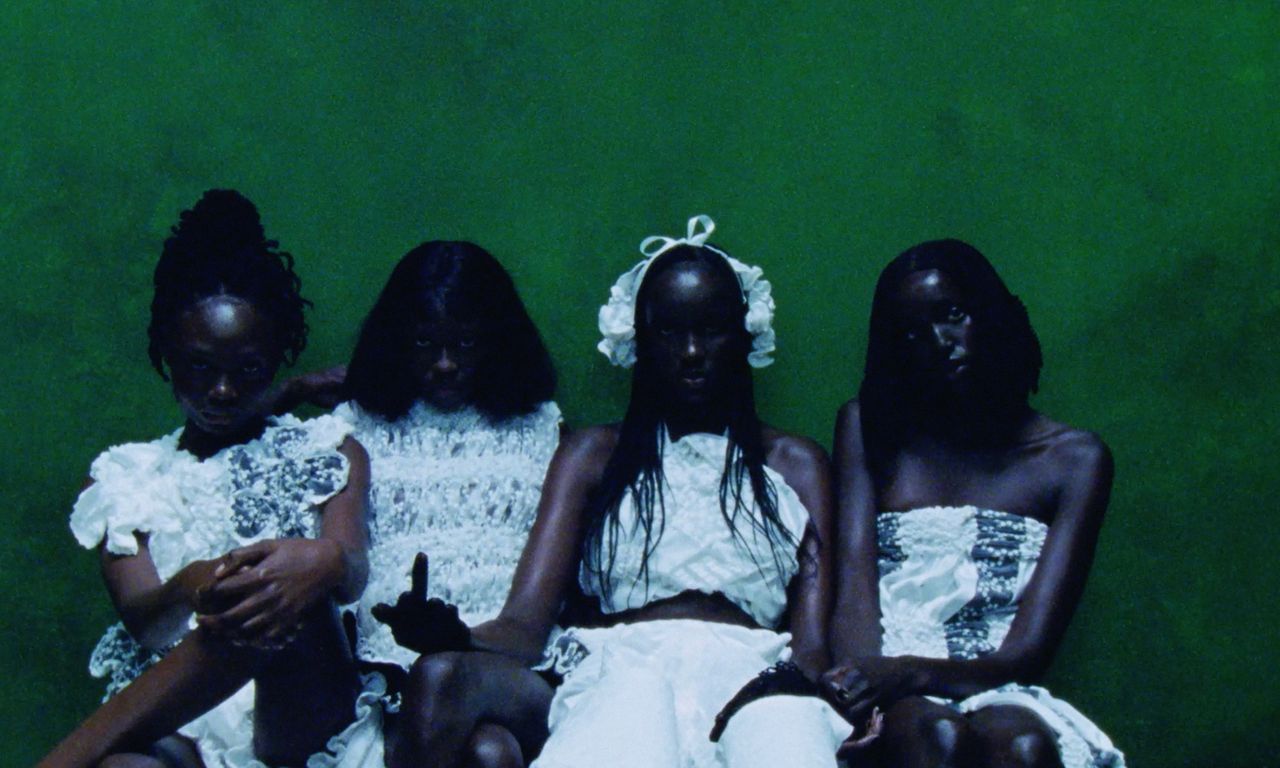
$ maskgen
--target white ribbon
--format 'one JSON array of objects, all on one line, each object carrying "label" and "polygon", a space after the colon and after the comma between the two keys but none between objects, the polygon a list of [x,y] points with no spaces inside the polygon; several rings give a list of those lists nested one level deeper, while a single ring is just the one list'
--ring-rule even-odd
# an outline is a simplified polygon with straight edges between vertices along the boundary
[{"label": "white ribbon", "polygon": [[[663,236],[650,236],[641,241],[638,250],[650,260],[679,245],[703,246],[715,228],[715,223],[708,215],[704,214],[689,218],[687,228],[687,237],[678,239],[674,239]],[[655,250],[651,247],[655,245],[659,245]]]}]

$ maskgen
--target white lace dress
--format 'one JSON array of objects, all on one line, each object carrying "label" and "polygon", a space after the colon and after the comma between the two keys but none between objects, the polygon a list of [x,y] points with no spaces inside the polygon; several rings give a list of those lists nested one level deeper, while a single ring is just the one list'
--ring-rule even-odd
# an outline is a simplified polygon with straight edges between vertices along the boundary
[{"label": "white lace dress", "polygon": [[459,606],[461,619],[471,625],[493,618],[501,609],[536,512],[547,467],[558,444],[562,415],[554,402],[546,402],[529,415],[512,417],[495,425],[472,407],[445,413],[419,402],[403,417],[391,423],[351,402],[338,407],[333,414],[347,421],[369,454],[371,464],[370,545],[370,580],[358,607],[358,655],[365,660],[395,663],[407,668],[417,655],[397,645],[387,627],[373,619],[370,610],[378,602],[394,603],[399,594],[409,588],[411,566],[418,551],[429,554],[428,594]]},{"label": "white lace dress", "polygon": [[[753,702],[734,715],[717,746],[708,739],[715,715],[741,687],[768,666],[789,657],[789,634],[698,620],[658,620],[587,629],[570,627],[553,645],[548,656],[565,679],[556,692],[549,717],[550,737],[533,768],[610,765],[614,768],[701,768],[705,766],[835,766],[835,750],[850,728],[827,704],[813,697],[773,696]],[[701,433],[663,442],[665,528],[650,556],[648,582],[638,576],[643,543],[629,494],[620,505],[620,537],[608,589],[584,566],[579,577],[585,593],[599,597],[603,611],[616,612],[689,591],[722,594],[765,627],[777,627],[786,609],[786,588],[798,568],[796,551],[784,544],[775,555],[766,539],[742,514],[735,538],[721,515],[719,488],[729,442],[722,436]],[[777,492],[778,512],[786,529],[798,544],[810,517],[807,510],[780,475],[765,468]],[[748,484],[744,501],[755,508]]]},{"label": "white lace dress", "polygon": [[[1048,530],[1044,523],[1019,515],[969,506],[924,508],[903,512],[885,512],[877,516],[883,651],[888,656],[911,655],[932,658],[975,659],[998,649],[1008,632],[1025,589],[1032,576]],[[1080,712],[1041,687],[1009,684],[959,701],[939,700],[965,713],[991,705],[1015,705],[1029,708],[1049,725],[1057,736],[1059,753],[1065,768],[1124,768],[1124,758],[1107,736]]]},{"label": "white lace dress", "polygon": [[[336,449],[351,431],[347,421],[327,416],[304,422],[286,415],[274,420],[259,439],[226,449],[202,461],[177,446],[181,430],[151,442],[125,444],[108,449],[94,460],[90,472],[93,483],[78,498],[69,525],[79,544],[92,550],[104,542],[109,552],[122,556],[138,553],[136,533],[147,533],[149,552],[161,581],[166,581],[192,561],[218,557],[235,548],[266,539],[317,536],[320,505],[346,487],[348,460]],[[265,768],[252,754],[254,684],[250,683],[217,707],[179,730],[197,743],[207,768]],[[376,704],[382,692],[374,680],[356,700],[356,721],[329,741],[329,751],[311,756],[307,768],[381,768],[382,759],[380,711]],[[161,657],[140,646],[119,623],[102,637],[89,661],[92,675],[108,679],[107,697],[115,694]]]}]

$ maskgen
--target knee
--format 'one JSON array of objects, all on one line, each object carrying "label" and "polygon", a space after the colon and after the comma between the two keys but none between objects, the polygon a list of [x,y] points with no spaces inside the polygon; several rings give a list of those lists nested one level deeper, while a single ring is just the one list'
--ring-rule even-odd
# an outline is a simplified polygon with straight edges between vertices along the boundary
[{"label": "knee", "polygon": [[1010,757],[1010,765],[1016,768],[1061,768],[1061,763],[1058,755],[1056,742],[1050,735],[1039,730],[1018,733],[1009,740],[1007,752]]},{"label": "knee", "polygon": [[107,757],[98,763],[97,768],[165,768],[164,763],[154,758],[139,754],[115,754]]},{"label": "knee", "polygon": [[890,753],[925,753],[941,764],[949,764],[955,762],[961,754],[966,734],[966,724],[962,716],[943,707],[921,699],[905,699],[890,707],[885,715],[882,736]]},{"label": "knee", "polygon": [[408,686],[415,696],[424,698],[440,693],[459,689],[465,685],[465,655],[461,653],[447,652],[420,657],[414,662],[409,672]]},{"label": "knee", "polygon": [[523,755],[518,741],[508,729],[492,724],[482,724],[475,729],[467,747],[469,764],[477,768],[523,768],[524,764]]},{"label": "knee", "polygon": [[1058,753],[1056,736],[1046,724],[1031,712],[1016,707],[992,707],[971,713],[970,718],[986,753],[987,762],[992,765],[1011,768],[1061,768],[1062,764]]}]

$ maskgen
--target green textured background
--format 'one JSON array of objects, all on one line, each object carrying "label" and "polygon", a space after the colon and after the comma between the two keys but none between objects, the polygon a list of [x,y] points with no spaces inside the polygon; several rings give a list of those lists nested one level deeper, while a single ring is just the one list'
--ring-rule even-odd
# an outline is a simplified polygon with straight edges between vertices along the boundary
[{"label": "green textured background", "polygon": [[564,409],[574,424],[611,418],[620,411],[625,383],[593,350],[595,309],[643,235],[680,233],[689,214],[713,214],[719,244],[768,270],[778,303],[779,363],[758,376],[768,419],[829,443],[833,411],[857,386],[872,282],[883,263],[911,243],[944,235],[965,238],[986,252],[1029,306],[1048,359],[1039,405],[1054,416],[1101,432],[1117,454],[1117,488],[1092,581],[1049,683],[1103,726],[1138,766],[1278,766],[1276,502],[1280,359],[1280,5],[1274,2],[824,4],[697,2],[487,4],[387,2],[147,3],[7,1],[0,10],[0,244],[5,272],[0,418],[5,425],[0,659],[6,682],[0,705],[1,764],[28,765],[93,706],[100,688],[85,673],[86,654],[112,615],[91,555],[75,546],[64,521],[92,456],[111,443],[153,437],[177,425],[173,402],[144,359],[149,276],[167,226],[209,186],[236,186],[260,205],[268,231],[298,256],[307,295],[315,301],[307,368],[344,361],[356,326],[396,257],[423,238],[470,238],[493,250],[513,271],[559,363]]}]

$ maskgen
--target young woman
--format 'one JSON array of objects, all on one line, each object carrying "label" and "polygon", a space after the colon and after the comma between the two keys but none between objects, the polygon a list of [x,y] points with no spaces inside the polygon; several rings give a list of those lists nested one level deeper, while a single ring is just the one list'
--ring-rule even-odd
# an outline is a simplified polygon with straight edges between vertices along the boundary
[{"label": "young woman", "polygon": [[634,365],[630,403],[622,423],[585,429],[562,440],[548,474],[536,522],[517,569],[512,590],[498,618],[473,630],[472,645],[536,662],[573,580],[599,605],[599,626],[570,628],[556,639],[549,655],[555,672],[564,676],[550,707],[550,736],[535,766],[675,766],[679,765],[834,764],[833,714],[816,699],[777,697],[752,704],[731,721],[718,747],[707,738],[717,710],[754,674],[788,654],[814,676],[826,666],[825,632],[829,601],[826,537],[830,503],[826,454],[812,441],[763,426],[756,414],[750,366],[767,364],[773,347],[771,288],[760,273],[705,242],[714,224],[698,216],[684,239],[649,238],[641,246],[646,259],[622,276],[600,314],[601,350],[617,365]]},{"label": "young woman", "polygon": [[212,190],[180,218],[157,265],[149,331],[151,362],[171,387],[186,420],[182,429],[157,440],[112,447],[92,463],[91,483],[77,502],[70,524],[80,544],[100,551],[104,580],[124,624],[111,628],[94,653],[90,668],[112,678],[107,702],[41,762],[41,766],[240,766],[299,763],[324,750],[326,764],[358,765],[371,749],[381,757],[375,695],[363,695],[349,648],[337,618],[335,603],[357,599],[365,581],[367,458],[344,421],[330,416],[308,422],[268,418],[270,385],[281,363],[292,363],[305,344],[304,301],[290,256],[265,237],[254,205],[234,191]]},{"label": "young woman", "polygon": [[852,723],[865,720],[875,707],[884,712],[882,734],[869,749],[885,766],[1122,766],[1124,759],[1102,732],[1070,706],[1034,685],[1051,661],[1082,593],[1110,492],[1113,469],[1109,450],[1097,436],[1055,421],[1029,407],[1028,396],[1037,389],[1042,354],[1025,309],[978,250],[957,240],[922,243],[900,255],[883,270],[874,294],[864,379],[858,397],[841,408],[837,422],[835,459],[838,497],[837,598],[832,629],[832,651],[838,665],[824,681]]},{"label": "young woman", "polygon": [[[391,603],[404,588],[417,552],[430,556],[430,585],[423,562],[413,578],[421,599],[431,596],[458,605],[463,620],[474,624],[497,616],[531,527],[548,465],[559,440],[561,416],[554,401],[555,375],[551,360],[507,272],[488,252],[473,243],[433,241],[417,246],[401,259],[364,323],[344,384],[352,400],[334,413],[352,423],[371,460],[370,581],[358,610],[358,657],[381,665],[404,704],[388,724],[390,765],[518,764],[542,742],[551,690],[543,678],[507,657],[494,654],[434,654],[414,663],[419,654],[397,644],[389,628],[373,617],[378,603]],[[477,681],[467,701],[454,701],[442,711],[424,710],[428,691],[438,696],[457,688],[458,676]],[[484,720],[467,708],[484,708]]]}]

